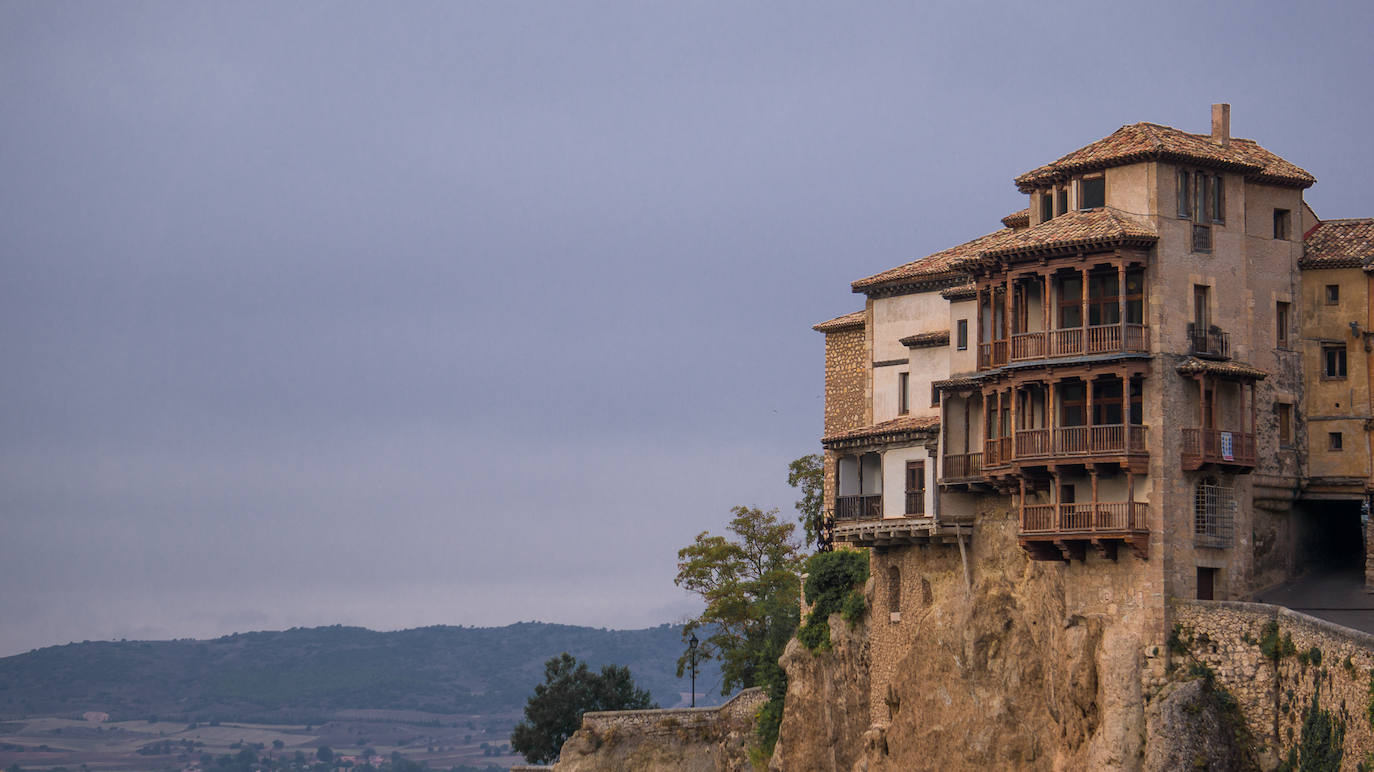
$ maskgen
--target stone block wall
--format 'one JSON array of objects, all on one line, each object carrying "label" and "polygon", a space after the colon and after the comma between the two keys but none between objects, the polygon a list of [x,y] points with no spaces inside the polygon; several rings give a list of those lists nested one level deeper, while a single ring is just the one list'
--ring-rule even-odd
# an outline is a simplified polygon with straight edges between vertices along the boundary
[{"label": "stone block wall", "polygon": [[708,730],[742,721],[752,723],[757,710],[768,700],[763,689],[756,687],[741,691],[723,705],[712,707],[586,712],[582,719],[582,730],[591,729],[604,736],[609,733],[623,733],[641,737],[657,735],[674,736],[685,730]]},{"label": "stone block wall", "polygon": [[[1180,643],[1188,653],[1170,652],[1171,667],[1182,670],[1199,661],[1214,670],[1218,680],[1237,700],[1256,740],[1282,759],[1301,742],[1306,712],[1315,698],[1319,707],[1345,723],[1343,768],[1352,768],[1374,750],[1374,731],[1369,712],[1374,691],[1374,636],[1272,605],[1242,602],[1173,600],[1170,608]],[[1270,623],[1277,624],[1279,641],[1291,640],[1292,651],[1274,660],[1263,655],[1260,644]]]}]

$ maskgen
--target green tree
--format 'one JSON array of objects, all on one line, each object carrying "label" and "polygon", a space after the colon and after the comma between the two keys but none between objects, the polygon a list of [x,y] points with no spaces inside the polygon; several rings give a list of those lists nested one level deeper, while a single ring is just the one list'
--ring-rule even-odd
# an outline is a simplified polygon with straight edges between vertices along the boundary
[{"label": "green tree", "polygon": [[322,745],[317,750],[317,759],[327,763],[333,760],[333,751],[328,746]]},{"label": "green tree", "polygon": [[[723,695],[742,687],[761,686],[767,691],[770,701],[761,712],[758,730],[761,743],[769,751],[776,739],[787,679],[778,661],[799,620],[799,573],[801,557],[793,536],[795,525],[778,520],[776,510],[763,511],[756,508],[734,507],[728,528],[736,537],[732,540],[702,532],[693,544],[679,551],[676,584],[701,596],[707,605],[701,615],[684,625],[684,639],[701,630],[705,635],[697,650],[697,658],[715,658],[721,662]],[[677,665],[681,677],[689,656],[684,654]]]},{"label": "green tree", "polygon": [[822,456],[815,454],[809,454],[796,459],[789,464],[787,481],[789,485],[800,490],[802,497],[795,505],[803,531],[803,537],[807,546],[820,547],[824,524],[823,499],[824,469]]},{"label": "green tree", "polygon": [[644,709],[656,707],[648,691],[637,688],[627,667],[607,665],[598,673],[592,672],[585,663],[565,652],[545,662],[545,682],[535,686],[533,695],[528,698],[524,713],[525,719],[515,726],[511,736],[511,747],[530,763],[541,764],[557,760],[563,744],[580,726],[582,713],[591,711]]}]

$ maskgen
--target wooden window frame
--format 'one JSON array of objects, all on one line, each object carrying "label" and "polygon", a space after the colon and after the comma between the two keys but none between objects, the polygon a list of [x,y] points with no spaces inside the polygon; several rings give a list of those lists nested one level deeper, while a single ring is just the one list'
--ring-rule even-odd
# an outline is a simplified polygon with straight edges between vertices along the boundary
[{"label": "wooden window frame", "polygon": [[1343,432],[1328,432],[1328,437],[1327,450],[1330,452],[1343,452]]},{"label": "wooden window frame", "polygon": [[[1079,183],[1079,209],[1084,210],[1102,208],[1106,207],[1106,193],[1105,174],[1082,177]],[[1089,184],[1096,188],[1100,187],[1100,196],[1098,202],[1090,205],[1088,201],[1088,188]]]},{"label": "wooden window frame", "polygon": [[1291,240],[1291,210],[1280,208],[1273,209],[1273,238],[1276,240]]},{"label": "wooden window frame", "polygon": [[1285,349],[1290,348],[1291,303],[1284,301],[1276,301],[1275,329],[1276,335],[1275,344],[1276,348]]},{"label": "wooden window frame", "polygon": [[1323,343],[1321,347],[1321,355],[1322,380],[1343,380],[1347,378],[1348,370],[1348,359],[1347,348],[1344,343]]},{"label": "wooden window frame", "polygon": [[1325,305],[1332,306],[1336,306],[1340,304],[1340,284],[1326,284],[1324,291]]},{"label": "wooden window frame", "polygon": [[898,372],[898,388],[897,401],[898,415],[907,415],[910,411],[910,376],[909,372]]},{"label": "wooden window frame", "polygon": [[969,341],[968,330],[968,319],[959,319],[956,323],[956,344],[957,350],[967,350]]}]

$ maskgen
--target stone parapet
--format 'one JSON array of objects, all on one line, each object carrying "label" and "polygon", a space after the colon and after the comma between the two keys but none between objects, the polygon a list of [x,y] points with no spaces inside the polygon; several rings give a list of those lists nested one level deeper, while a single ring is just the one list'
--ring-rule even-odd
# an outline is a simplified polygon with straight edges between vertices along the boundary
[{"label": "stone parapet", "polygon": [[684,729],[707,728],[741,719],[752,721],[755,714],[767,699],[764,689],[753,687],[739,692],[723,705],[710,707],[587,712],[583,714],[582,728],[604,733],[611,730],[634,733],[638,735],[675,735]]},{"label": "stone parapet", "polygon": [[[1204,664],[1215,673],[1218,681],[1235,697],[1257,741],[1284,759],[1301,741],[1304,719],[1312,701],[1345,723],[1344,759],[1351,768],[1374,749],[1374,733],[1367,710],[1374,695],[1370,674],[1374,672],[1374,636],[1271,604],[1224,601],[1191,601],[1175,599],[1169,603],[1174,626],[1170,658],[1176,668],[1191,667],[1191,660]],[[1268,632],[1271,649],[1277,643],[1277,658],[1266,655],[1263,645]]]}]

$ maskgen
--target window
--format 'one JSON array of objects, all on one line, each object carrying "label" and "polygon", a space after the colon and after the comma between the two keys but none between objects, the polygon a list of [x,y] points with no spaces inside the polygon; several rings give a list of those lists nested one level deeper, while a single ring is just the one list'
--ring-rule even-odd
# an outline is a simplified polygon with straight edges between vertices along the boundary
[{"label": "window", "polygon": [[1059,328],[1076,328],[1082,326],[1082,281],[1080,276],[1075,275],[1061,278],[1059,292]]},{"label": "window", "polygon": [[1105,177],[1099,176],[1080,180],[1080,209],[1088,209],[1105,207]]},{"label": "window", "polygon": [[1339,451],[1343,450],[1343,436],[1341,432],[1328,432],[1328,451]]},{"label": "window", "polygon": [[1194,517],[1194,539],[1197,546],[1213,548],[1229,548],[1233,541],[1234,512],[1236,507],[1232,488],[1218,485],[1216,478],[1205,477],[1198,485],[1195,492]]},{"label": "window", "polygon": [[938,407],[940,404],[940,394],[939,390],[933,382],[931,388],[931,407]]},{"label": "window", "polygon": [[1329,284],[1325,286],[1325,301],[1326,305],[1338,305],[1340,301],[1340,286],[1336,284]]},{"label": "window", "polygon": [[1130,382],[1130,423],[1133,425],[1143,425],[1143,383],[1137,379]]},{"label": "window", "polygon": [[1211,223],[1224,223],[1225,216],[1224,195],[1224,181],[1221,175],[1193,170],[1179,169],[1177,179],[1177,214],[1180,218],[1192,220],[1192,249],[1196,252],[1210,252],[1212,248]]},{"label": "window", "polygon": [[1120,320],[1120,299],[1118,293],[1118,277],[1115,272],[1089,274],[1089,297],[1088,310],[1089,314],[1088,325],[1118,324]]},{"label": "window", "polygon": [[1288,240],[1290,237],[1290,213],[1288,209],[1273,209],[1273,238],[1277,240]]},{"label": "window", "polygon": [[1322,349],[1322,377],[1330,379],[1345,378],[1347,374],[1347,365],[1346,348],[1343,344],[1323,344]]},{"label": "window", "polygon": [[1127,272],[1125,277],[1126,311],[1126,317],[1125,321],[1129,324],[1143,324],[1143,306],[1144,272],[1139,270]]},{"label": "window", "polygon": [[1093,425],[1101,426],[1112,425],[1119,425],[1123,423],[1123,399],[1122,380],[1105,380],[1093,382]]},{"label": "window", "polygon": [[906,415],[909,411],[909,373],[903,372],[898,374],[898,411],[899,415]]},{"label": "window", "polygon": [[925,484],[924,462],[918,461],[909,461],[906,465],[906,512],[908,516],[924,514]]},{"label": "window", "polygon": [[1040,193],[1040,219],[1042,222],[1047,221],[1053,218],[1053,209],[1052,192],[1048,190]]},{"label": "window", "polygon": [[1061,413],[1060,426],[1068,427],[1073,426],[1082,426],[1086,424],[1086,393],[1084,383],[1080,381],[1064,383],[1060,391]]},{"label": "window", "polygon": [[968,346],[968,319],[958,319],[956,325],[956,342],[958,350],[967,350]]},{"label": "window", "polygon": [[1288,403],[1275,403],[1278,427],[1278,441],[1280,447],[1292,447],[1293,429],[1292,425],[1293,417],[1293,405]]},{"label": "window", "polygon": [[1281,348],[1289,348],[1289,318],[1290,304],[1286,302],[1276,302],[1276,347]]},{"label": "window", "polygon": [[1056,192],[1056,214],[1058,215],[1066,213],[1068,209],[1068,192],[1066,188],[1059,188]]},{"label": "window", "polygon": [[1204,335],[1210,325],[1210,287],[1203,285],[1194,285],[1194,301],[1193,305],[1194,315],[1194,335]]}]

